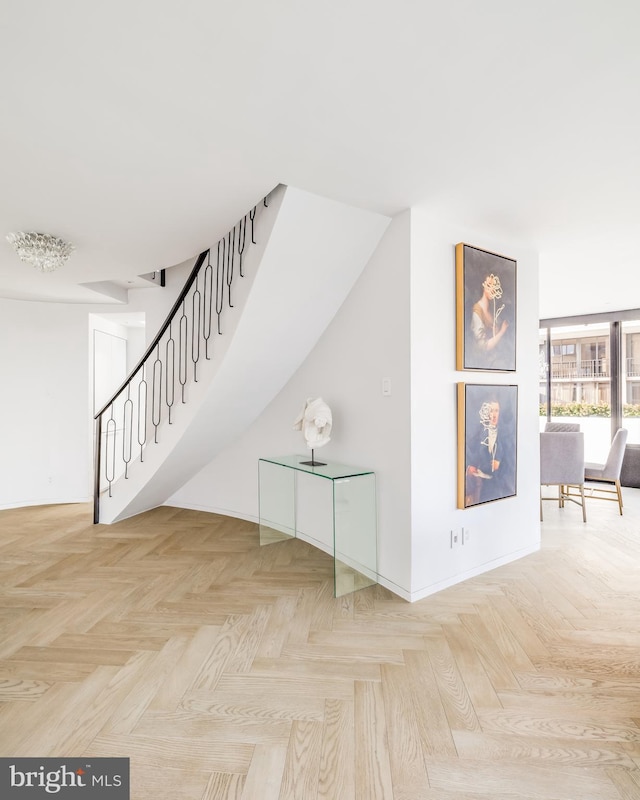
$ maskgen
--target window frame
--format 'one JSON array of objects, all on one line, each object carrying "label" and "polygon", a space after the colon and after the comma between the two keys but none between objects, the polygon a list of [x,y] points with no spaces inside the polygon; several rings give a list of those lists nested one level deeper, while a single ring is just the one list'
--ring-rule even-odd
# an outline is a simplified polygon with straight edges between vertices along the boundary
[{"label": "window frame", "polygon": [[[551,333],[554,328],[597,323],[609,323],[610,384],[611,396],[611,439],[623,424],[622,393],[622,382],[624,378],[621,360],[622,342],[622,322],[640,320],[640,308],[572,316],[539,319],[539,331],[546,330],[546,363],[551,366]],[[547,368],[546,374],[547,420],[551,420],[551,369]]]}]

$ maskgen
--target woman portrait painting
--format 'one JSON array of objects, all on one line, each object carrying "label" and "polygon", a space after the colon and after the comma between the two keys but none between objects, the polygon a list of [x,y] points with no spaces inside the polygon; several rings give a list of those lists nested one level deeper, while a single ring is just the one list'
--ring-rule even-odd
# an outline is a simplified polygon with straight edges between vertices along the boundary
[{"label": "woman portrait painting", "polygon": [[459,243],[456,247],[457,326],[458,341],[456,369],[470,369],[504,371],[515,371],[516,261]]}]

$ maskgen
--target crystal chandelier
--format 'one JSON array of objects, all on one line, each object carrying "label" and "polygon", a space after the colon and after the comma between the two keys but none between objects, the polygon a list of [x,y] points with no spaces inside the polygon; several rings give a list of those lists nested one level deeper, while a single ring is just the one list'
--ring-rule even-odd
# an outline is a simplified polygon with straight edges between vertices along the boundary
[{"label": "crystal chandelier", "polygon": [[11,243],[20,259],[43,272],[52,272],[65,263],[73,250],[74,246],[57,237],[47,234],[32,232],[17,232],[8,234],[6,238]]}]

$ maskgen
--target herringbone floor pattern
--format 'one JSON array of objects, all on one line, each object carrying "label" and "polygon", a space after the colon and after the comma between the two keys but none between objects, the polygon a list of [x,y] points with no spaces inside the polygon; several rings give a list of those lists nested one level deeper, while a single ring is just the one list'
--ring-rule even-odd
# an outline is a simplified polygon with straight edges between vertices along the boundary
[{"label": "herringbone floor pattern", "polygon": [[133,800],[293,800],[629,800],[640,796],[640,490],[625,490],[626,517],[619,517],[613,504],[590,502],[588,525],[581,523],[579,510],[546,504],[543,551],[411,605],[377,586],[337,600],[332,597],[332,565],[328,556],[296,540],[260,548],[256,526],[231,518],[165,507],[113,526],[93,526],[88,505],[0,511],[0,756],[130,756]]}]

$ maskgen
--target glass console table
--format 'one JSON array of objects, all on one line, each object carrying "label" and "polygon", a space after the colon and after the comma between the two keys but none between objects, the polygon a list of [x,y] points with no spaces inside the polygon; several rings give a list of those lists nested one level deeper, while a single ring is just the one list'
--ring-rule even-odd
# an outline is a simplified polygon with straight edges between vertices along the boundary
[{"label": "glass console table", "polygon": [[285,456],[259,459],[259,525],[261,546],[294,537],[302,539],[332,555],[334,562],[334,593],[337,597],[377,583],[377,522],[375,472],[329,462],[320,466],[310,466],[302,463],[309,460],[309,456]]}]

